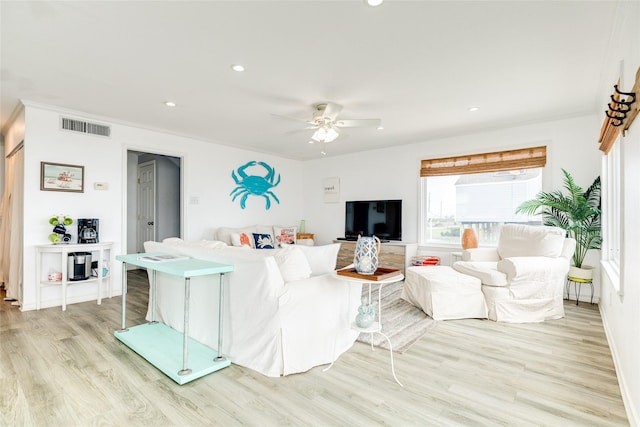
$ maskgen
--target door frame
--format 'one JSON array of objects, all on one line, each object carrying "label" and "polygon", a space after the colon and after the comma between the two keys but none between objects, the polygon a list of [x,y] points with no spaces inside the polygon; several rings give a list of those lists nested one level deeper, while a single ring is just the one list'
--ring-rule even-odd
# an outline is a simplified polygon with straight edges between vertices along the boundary
[{"label": "door frame", "polygon": [[[137,232],[137,226],[129,222],[128,213],[129,204],[128,202],[130,185],[137,182],[137,162],[132,172],[129,169],[128,157],[130,152],[141,154],[153,154],[172,157],[176,158],[180,160],[180,222],[179,226],[180,232],[180,237],[184,238],[184,225],[186,220],[185,203],[185,177],[185,170],[187,163],[187,154],[183,152],[178,152],[167,150],[153,150],[148,147],[144,147],[133,145],[124,145],[122,148],[122,163],[124,166],[122,169],[122,215],[123,223],[121,241],[121,249],[123,253],[127,253],[131,250],[128,246],[128,240],[130,233]],[[136,193],[137,198],[137,188],[135,188]],[[137,234],[136,236],[136,245],[137,243]]]}]

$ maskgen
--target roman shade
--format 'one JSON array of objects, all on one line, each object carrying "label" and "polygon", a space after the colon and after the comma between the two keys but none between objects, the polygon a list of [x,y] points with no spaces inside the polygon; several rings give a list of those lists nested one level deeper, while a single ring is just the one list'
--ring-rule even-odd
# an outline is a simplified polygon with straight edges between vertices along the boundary
[{"label": "roman shade", "polygon": [[466,174],[505,171],[544,167],[546,163],[546,145],[536,147],[514,150],[451,157],[434,159],[421,160],[420,177]]}]

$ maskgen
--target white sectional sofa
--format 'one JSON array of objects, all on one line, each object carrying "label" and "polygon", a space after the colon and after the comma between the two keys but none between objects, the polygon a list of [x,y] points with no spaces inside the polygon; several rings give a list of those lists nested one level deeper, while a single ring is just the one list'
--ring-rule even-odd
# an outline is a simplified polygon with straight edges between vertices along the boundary
[{"label": "white sectional sofa", "polygon": [[[334,272],[339,244],[320,246],[289,245],[280,249],[254,249],[230,246],[220,241],[187,242],[174,237],[163,242],[145,242],[145,252],[181,254],[196,258],[234,265],[235,270],[225,275],[225,290],[223,316],[223,338],[222,353],[230,357],[233,363],[252,369],[268,376],[281,376],[306,371],[315,366],[329,363],[352,346],[358,334],[349,328],[350,322],[356,317],[361,295],[361,285],[351,284],[336,279]],[[218,277],[198,277],[191,280],[190,315],[189,336],[217,350],[218,312]],[[157,272],[157,290],[156,319],[182,332],[184,294],[183,279]],[[150,321],[150,309],[146,316]]]}]

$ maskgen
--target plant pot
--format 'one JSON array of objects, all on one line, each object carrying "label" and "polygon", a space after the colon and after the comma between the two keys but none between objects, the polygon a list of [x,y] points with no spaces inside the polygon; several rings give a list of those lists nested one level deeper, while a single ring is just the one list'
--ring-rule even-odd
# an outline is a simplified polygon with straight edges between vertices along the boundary
[{"label": "plant pot", "polygon": [[580,268],[574,266],[570,266],[570,269],[568,275],[569,279],[574,278],[582,280],[586,280],[590,281],[593,277],[593,271],[594,267],[586,265],[584,265]]}]

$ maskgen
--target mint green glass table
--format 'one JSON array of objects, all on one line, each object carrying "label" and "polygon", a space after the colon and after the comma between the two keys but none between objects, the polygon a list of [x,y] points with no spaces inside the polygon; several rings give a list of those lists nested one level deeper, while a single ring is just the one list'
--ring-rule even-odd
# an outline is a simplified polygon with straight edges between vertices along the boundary
[{"label": "mint green glass table", "polygon": [[[229,366],[231,362],[230,358],[222,356],[222,333],[224,282],[224,274],[233,271],[234,266],[191,258],[171,260],[153,261],[152,257],[164,256],[162,254],[135,254],[119,255],[114,258],[122,263],[123,288],[122,293],[122,322],[121,329],[115,331],[114,336],[180,385]],[[189,337],[189,313],[190,281],[191,277],[213,275],[219,275],[218,328],[218,347],[216,351]],[[157,271],[184,278],[184,315],[183,334],[164,324],[157,322],[155,318],[156,276]],[[127,263],[152,270],[151,288],[149,294],[151,310],[151,322],[126,328]]]}]

